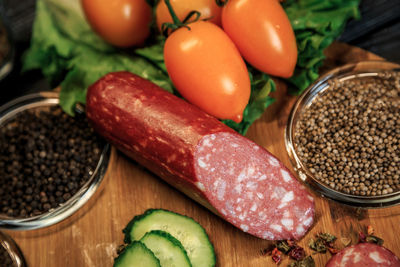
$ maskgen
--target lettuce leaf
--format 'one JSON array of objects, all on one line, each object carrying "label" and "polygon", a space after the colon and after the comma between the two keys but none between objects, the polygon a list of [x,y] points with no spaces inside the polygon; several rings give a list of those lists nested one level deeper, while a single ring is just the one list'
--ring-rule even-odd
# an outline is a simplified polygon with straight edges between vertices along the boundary
[{"label": "lettuce leaf", "polygon": [[300,94],[313,82],[319,77],[318,70],[322,65],[325,58],[323,52],[343,31],[346,23],[348,19],[353,18],[358,19],[360,16],[358,7],[360,0],[292,0],[288,0],[283,3],[286,12],[290,20],[295,33],[298,47],[298,59],[295,71],[293,76],[286,80],[291,84],[290,89],[291,93],[296,94]]}]

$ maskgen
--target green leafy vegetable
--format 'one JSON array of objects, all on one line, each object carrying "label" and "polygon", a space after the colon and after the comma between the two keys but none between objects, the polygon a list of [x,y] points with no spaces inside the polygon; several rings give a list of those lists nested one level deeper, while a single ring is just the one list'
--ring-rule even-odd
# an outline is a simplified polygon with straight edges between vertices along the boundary
[{"label": "green leafy vegetable", "polygon": [[[107,73],[122,70],[129,71],[149,80],[163,88],[179,96],[167,74],[163,57],[163,46],[165,39],[161,36],[152,36],[150,42],[144,48],[125,50],[119,50],[105,42],[93,32],[85,19],[79,0],[38,0],[31,44],[24,58],[23,70],[40,69],[53,87],[61,85],[60,104],[68,114],[73,115],[76,103],[85,103],[87,87]],[[357,5],[359,0],[341,0],[329,1],[307,0],[288,0],[284,6],[294,27],[299,48],[299,58],[295,76],[288,80],[294,85],[294,92],[300,92],[318,77],[318,67],[322,64],[323,56],[322,52],[338,35],[343,29],[346,20],[350,17],[358,17]],[[276,89],[272,79],[267,75],[249,67],[252,88],[250,100],[244,112],[242,123],[236,123],[230,120],[222,121],[227,125],[244,135],[252,123],[260,117],[268,106],[275,101],[268,94]],[[155,0],[149,0],[154,6]]]},{"label": "green leafy vegetable", "polygon": [[343,31],[347,20],[351,18],[359,18],[359,11],[358,7],[360,0],[332,0],[328,1],[312,0],[288,0],[284,2],[285,10],[290,20],[295,33],[298,46],[298,59],[294,75],[286,81],[292,83],[290,89],[292,93],[299,94],[303,91],[313,82],[318,78],[318,70],[321,66],[325,57],[323,53],[324,49],[328,47]]}]

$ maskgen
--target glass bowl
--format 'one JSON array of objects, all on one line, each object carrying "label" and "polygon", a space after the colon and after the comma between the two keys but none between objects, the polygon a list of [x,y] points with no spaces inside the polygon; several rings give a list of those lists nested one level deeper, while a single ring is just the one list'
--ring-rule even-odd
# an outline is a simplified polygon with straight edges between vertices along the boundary
[{"label": "glass bowl", "polygon": [[[56,208],[50,209],[48,211],[38,215],[24,218],[19,218],[9,217],[6,215],[0,215],[0,228],[15,230],[28,230],[41,228],[55,224],[67,218],[75,212],[89,200],[101,184],[109,162],[110,150],[109,144],[105,143],[95,169],[88,180],[78,189],[76,193],[63,203],[58,205]],[[58,106],[59,102],[58,93],[52,92],[43,92],[28,95],[15,99],[0,107],[0,128],[7,121],[11,119],[21,112],[29,109],[42,108],[48,108],[52,106]],[[81,108],[80,112],[83,112]]]},{"label": "glass bowl", "polygon": [[384,71],[390,70],[393,71],[400,71],[400,65],[385,61],[366,61],[357,63],[350,64],[334,69],[321,77],[301,94],[294,105],[289,116],[285,132],[285,145],[291,162],[295,171],[300,179],[304,182],[312,189],[321,195],[337,202],[348,205],[358,207],[369,208],[386,207],[400,203],[400,191],[398,190],[392,193],[376,196],[366,196],[349,194],[332,188],[317,179],[306,166],[299,156],[298,152],[298,148],[295,142],[295,134],[297,129],[297,125],[301,117],[305,110],[315,103],[314,100],[325,93],[329,87],[329,82],[333,79],[341,81],[352,79],[361,79],[367,77],[382,77]]},{"label": "glass bowl", "polygon": [[[26,265],[23,255],[21,251],[18,246],[12,238],[6,234],[0,231],[0,246],[3,246],[0,249],[4,249],[8,254],[13,264],[12,266],[15,267],[25,267]],[[4,264],[6,263],[2,262],[0,264]]]}]

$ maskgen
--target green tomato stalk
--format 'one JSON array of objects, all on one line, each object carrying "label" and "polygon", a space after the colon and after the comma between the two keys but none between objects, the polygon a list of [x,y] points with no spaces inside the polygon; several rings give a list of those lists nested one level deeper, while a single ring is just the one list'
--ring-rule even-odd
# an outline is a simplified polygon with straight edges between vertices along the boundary
[{"label": "green tomato stalk", "polygon": [[198,11],[193,10],[185,17],[183,21],[180,21],[173,8],[169,0],[164,0],[165,3],[168,9],[173,21],[173,23],[169,23],[167,22],[162,24],[161,30],[164,36],[168,37],[170,30],[174,31],[182,27],[184,27],[190,30],[190,28],[188,25],[188,21],[194,16],[195,16],[193,20],[190,21],[190,23],[200,20],[199,19],[201,15],[202,14]]}]

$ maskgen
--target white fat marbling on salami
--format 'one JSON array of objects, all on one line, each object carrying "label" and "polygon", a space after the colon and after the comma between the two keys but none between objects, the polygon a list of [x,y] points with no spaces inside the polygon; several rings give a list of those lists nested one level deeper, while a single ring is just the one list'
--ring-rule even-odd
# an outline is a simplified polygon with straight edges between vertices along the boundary
[{"label": "white fat marbling on salami", "polygon": [[311,217],[307,218],[305,221],[304,219],[303,225],[307,227],[311,226],[312,222],[313,222],[313,218]]},{"label": "white fat marbling on salami", "polygon": [[348,250],[344,253],[341,263],[342,264],[346,264],[350,259],[351,255],[353,255],[353,253],[354,249],[350,249]]},{"label": "white fat marbling on salami", "polygon": [[293,228],[293,220],[291,219],[282,219],[281,222],[284,227],[288,230],[292,230]]},{"label": "white fat marbling on salami", "polygon": [[254,202],[250,209],[250,210],[254,212],[255,211],[257,210],[257,204],[258,203]]},{"label": "white fat marbling on salami", "polygon": [[205,187],[201,182],[197,182],[196,184],[198,188],[202,191],[205,191]]},{"label": "white fat marbling on salami", "polygon": [[257,189],[257,185],[258,186],[256,182],[252,181],[249,181],[248,183],[247,181],[246,188],[253,191]]},{"label": "white fat marbling on salami", "polygon": [[218,183],[217,194],[218,200],[223,200],[224,198],[225,191],[226,185],[225,181],[220,180],[220,183]]},{"label": "white fat marbling on salami", "polygon": [[282,232],[282,226],[281,225],[273,224],[270,226],[271,228],[272,229],[279,233]]},{"label": "white fat marbling on salami", "polygon": [[[292,239],[298,239],[302,237],[313,222],[314,206],[313,200],[302,186],[277,159],[263,148],[251,141],[235,133],[221,132],[202,137],[197,146],[194,153],[194,166],[196,177],[204,186],[203,192],[210,203],[225,219],[243,230],[242,224],[247,226],[246,231],[251,234],[261,238],[273,240]],[[226,183],[222,185],[220,179]]]},{"label": "white fat marbling on salami", "polygon": [[270,232],[266,231],[262,234],[262,238],[269,240],[275,240],[275,236]]},{"label": "white fat marbling on salami", "polygon": [[242,182],[246,177],[245,175],[245,171],[243,169],[238,176],[237,179],[238,183]]},{"label": "white fat marbling on salami", "polygon": [[282,209],[288,205],[288,203],[287,202],[283,202],[276,208],[278,209]]},{"label": "white fat marbling on salami", "polygon": [[276,158],[272,157],[269,157],[269,162],[271,165],[276,167],[279,166],[279,162]]},{"label": "white fat marbling on salami", "polygon": [[305,230],[303,226],[301,225],[300,225],[296,227],[296,233],[299,235],[303,235],[305,232]]},{"label": "white fat marbling on salami", "polygon": [[382,258],[379,252],[378,251],[374,251],[374,252],[369,253],[369,257],[375,262],[381,264],[379,263],[384,263],[386,260]]},{"label": "white fat marbling on salami", "polygon": [[285,218],[289,218],[291,214],[288,210],[285,210],[283,213],[283,217]]},{"label": "white fat marbling on salami", "polygon": [[203,143],[204,147],[211,147],[212,146],[210,142],[211,141],[205,140],[204,145]]},{"label": "white fat marbling on salami", "polygon": [[267,176],[265,174],[261,175],[258,179],[258,181],[262,181],[267,179]]},{"label": "white fat marbling on salami", "polygon": [[285,170],[281,170],[282,177],[285,182],[290,182],[292,179],[289,173]]},{"label": "white fat marbling on salami", "polygon": [[281,199],[286,195],[287,191],[284,187],[280,186],[276,186],[275,188],[274,186],[272,197],[273,198]]},{"label": "white fat marbling on salami", "polygon": [[353,263],[357,263],[360,262],[361,258],[362,257],[360,253],[354,253],[353,258]]},{"label": "white fat marbling on salami", "polygon": [[199,158],[198,161],[198,166],[200,166],[202,168],[207,168],[207,164],[204,162],[202,158]]},{"label": "white fat marbling on salami", "polygon": [[247,170],[246,177],[247,177],[251,178],[254,174],[255,170],[254,167],[249,167]]},{"label": "white fat marbling on salami", "polygon": [[294,195],[293,191],[291,191],[287,193],[283,196],[282,201],[284,203],[292,201],[294,199]]},{"label": "white fat marbling on salami", "polygon": [[237,192],[239,195],[242,191],[242,184],[237,184],[234,189],[236,193]]},{"label": "white fat marbling on salami", "polygon": [[247,232],[249,230],[249,226],[245,225],[246,224],[241,224],[240,227],[244,232]]}]

